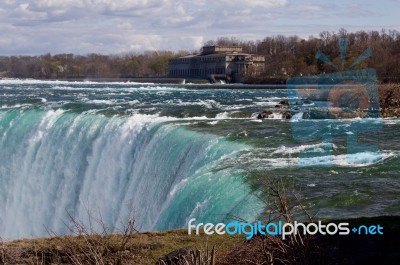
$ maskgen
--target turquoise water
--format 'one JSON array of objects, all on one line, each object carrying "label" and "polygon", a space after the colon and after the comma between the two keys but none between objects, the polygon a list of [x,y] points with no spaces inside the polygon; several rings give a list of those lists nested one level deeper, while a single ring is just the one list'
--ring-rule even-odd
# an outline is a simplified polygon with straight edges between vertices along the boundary
[{"label": "turquoise water", "polygon": [[[399,167],[400,135],[400,119],[385,119],[379,132],[361,134],[360,141],[375,145],[379,152],[360,150],[348,158],[346,146],[346,134],[334,138],[332,145],[311,138],[304,142],[292,137],[293,123],[282,119],[278,111],[265,120],[257,120],[254,113],[266,109],[276,110],[275,105],[286,98],[286,91],[280,88],[268,90],[244,89],[200,89],[187,85],[183,86],[151,84],[0,80],[0,237],[15,238],[47,235],[47,231],[68,233],[65,223],[69,214],[87,223],[87,209],[100,215],[106,224],[117,229],[133,208],[138,227],[142,230],[158,230],[184,227],[190,218],[206,222],[218,222],[233,218],[253,220],[263,211],[263,204],[257,199],[258,191],[252,191],[245,181],[252,174],[262,172],[265,178],[276,177],[291,178],[301,190],[306,207],[322,218],[388,215],[400,215],[399,197],[400,193]],[[339,124],[324,120],[309,120],[307,126],[310,131],[323,127],[335,126],[351,135],[351,121]],[[326,149],[334,150],[328,158]],[[377,122],[372,119],[363,122]]]}]

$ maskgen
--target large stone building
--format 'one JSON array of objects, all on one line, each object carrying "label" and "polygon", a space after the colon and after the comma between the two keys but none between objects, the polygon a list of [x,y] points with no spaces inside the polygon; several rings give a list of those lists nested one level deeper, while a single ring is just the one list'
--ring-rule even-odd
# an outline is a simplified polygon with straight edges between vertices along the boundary
[{"label": "large stone building", "polygon": [[205,78],[215,82],[218,79],[223,79],[229,82],[240,82],[243,80],[243,76],[249,71],[255,74],[263,72],[265,63],[265,57],[260,55],[251,54],[247,53],[243,53],[242,48],[235,46],[231,47],[213,46],[207,46],[202,49],[201,55],[190,55],[172,59],[169,62],[169,77],[192,78]]}]

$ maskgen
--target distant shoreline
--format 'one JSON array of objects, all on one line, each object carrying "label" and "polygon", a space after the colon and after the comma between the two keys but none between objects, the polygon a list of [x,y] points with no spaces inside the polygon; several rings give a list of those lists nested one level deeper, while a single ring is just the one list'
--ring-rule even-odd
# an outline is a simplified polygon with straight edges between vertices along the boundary
[{"label": "distant shoreline", "polygon": [[178,84],[183,83],[184,79],[175,78],[159,77],[137,77],[128,78],[130,77],[122,78],[98,78],[94,77],[70,78],[55,78],[49,79],[41,78],[43,79],[29,78],[14,78],[0,77],[0,80],[28,80],[51,81],[55,81],[78,82],[86,82],[84,81],[93,82],[128,82],[151,83],[155,83]]},{"label": "distant shoreline", "polygon": [[[75,82],[96,82],[101,83],[105,82],[116,83],[137,83],[160,84],[167,84],[176,85],[184,87],[190,87],[190,89],[214,89],[218,87],[217,89],[284,89],[288,86],[284,83],[261,83],[263,84],[255,83],[210,83],[206,80],[200,79],[170,78],[171,77],[137,77],[115,78],[93,78],[89,77],[81,78],[68,78],[46,79],[24,78],[14,78],[0,77],[0,80],[27,80],[50,81]],[[301,85],[296,88],[297,89],[305,88],[304,89],[317,87],[319,85],[313,84],[308,85]],[[399,83],[387,83],[377,85],[387,87],[388,86],[399,85]]]}]

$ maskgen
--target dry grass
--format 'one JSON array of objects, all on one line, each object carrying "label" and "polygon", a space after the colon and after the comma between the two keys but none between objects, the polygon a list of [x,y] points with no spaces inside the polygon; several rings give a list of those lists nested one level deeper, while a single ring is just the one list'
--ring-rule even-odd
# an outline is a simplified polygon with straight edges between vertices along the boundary
[{"label": "dry grass", "polygon": [[[77,265],[86,264],[104,265],[109,264],[155,264],[161,258],[172,251],[184,247],[192,247],[195,251],[192,261],[183,264],[219,264],[223,265],[234,264],[311,264],[311,257],[318,257],[318,245],[314,242],[312,237],[298,234],[291,236],[284,240],[279,236],[257,236],[247,242],[244,236],[196,235],[188,235],[186,230],[180,230],[164,232],[139,233],[134,229],[134,218],[129,220],[123,230],[116,234],[111,234],[109,229],[105,225],[100,218],[89,222],[89,227],[71,218],[72,225],[70,229],[71,236],[59,236],[54,234],[53,238],[15,241],[3,244],[3,256],[2,260],[4,264],[73,264]],[[292,197],[282,179],[271,179],[264,187],[268,194],[266,205],[270,205],[268,219],[266,223],[281,220],[285,222],[294,222],[295,209],[302,211],[307,217],[312,218],[303,208],[298,207],[299,203],[288,204],[299,199],[295,193]],[[92,223],[100,224],[100,231],[92,229]],[[207,246],[217,246],[210,256]]]},{"label": "dry grass", "polygon": [[[149,232],[130,235],[129,240],[124,249],[120,249],[121,243],[124,239],[124,235],[118,234],[103,236],[63,236],[47,238],[18,240],[9,242],[3,242],[0,253],[0,264],[143,264],[145,265],[150,264],[154,265],[161,257],[174,250],[180,248],[190,246],[200,249],[204,249],[208,246],[217,246],[216,255],[217,261],[227,254],[235,246],[245,241],[244,236],[229,236],[207,235],[201,234],[197,236],[193,235],[189,236],[186,230],[174,230],[163,232]],[[92,259],[97,256],[97,260]]]},{"label": "dry grass", "polygon": [[[319,261],[324,254],[316,237],[308,235],[299,234],[288,236],[284,241],[280,235],[257,235],[250,240],[234,247],[228,255],[226,255],[220,264],[226,265],[231,264],[243,265],[248,264],[319,264]],[[300,195],[296,188],[282,178],[270,178],[266,180],[265,176],[260,176],[263,180],[259,182],[259,188],[263,191],[263,195],[259,198],[264,201],[267,208],[265,214],[263,223],[267,224],[272,222],[275,223],[281,221],[285,223],[292,223],[299,218],[304,221],[313,221],[313,217],[302,205]]]},{"label": "dry grass", "polygon": [[[341,255],[336,241],[342,237],[321,237],[298,234],[290,236],[284,240],[279,236],[268,235],[264,236],[258,235],[246,242],[245,236],[215,235],[188,235],[187,229],[170,231],[138,233],[134,228],[133,219],[120,232],[111,234],[105,226],[101,232],[93,231],[72,219],[71,236],[60,236],[56,235],[50,238],[20,240],[9,242],[2,242],[0,249],[0,264],[107,264],[145,264],[164,264],[229,265],[234,264],[238,265],[253,264],[263,265],[270,264],[347,264],[346,259],[363,257],[364,246],[359,246],[356,257]],[[299,218],[300,211],[307,220],[312,221],[312,217],[301,205],[301,199],[291,186],[280,178],[273,178],[263,183],[263,188],[268,196],[262,198],[268,206],[265,217],[264,223],[281,221],[291,223]],[[160,262],[160,258],[173,251],[182,248],[192,249],[188,259],[182,259],[175,263]],[[370,247],[371,251],[375,251],[376,258],[380,249]],[[342,239],[342,250],[346,250],[348,246]],[[348,238],[357,244],[359,238]],[[207,246],[217,246],[211,250]]]}]

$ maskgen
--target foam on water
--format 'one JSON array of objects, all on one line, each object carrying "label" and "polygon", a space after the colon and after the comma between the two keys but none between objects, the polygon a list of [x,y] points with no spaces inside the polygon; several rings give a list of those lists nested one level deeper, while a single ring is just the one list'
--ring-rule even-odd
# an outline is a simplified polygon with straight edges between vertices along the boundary
[{"label": "foam on water", "polygon": [[[194,215],[197,204],[207,200],[213,206],[208,209],[202,208],[198,218],[205,221],[222,221],[224,214],[236,214],[248,218],[255,218],[257,212],[250,212],[246,210],[247,205],[257,202],[256,198],[249,195],[250,190],[243,185],[242,176],[228,169],[214,171],[215,166],[223,160],[235,155],[236,151],[248,147],[230,142],[215,136],[189,131],[179,124],[172,123],[176,118],[137,114],[125,117],[114,116],[108,117],[87,112],[73,113],[61,109],[44,111],[36,109],[0,111],[0,149],[0,212],[0,236],[9,239],[36,236],[45,236],[48,230],[63,234],[68,231],[64,223],[70,214],[79,220],[88,222],[87,209],[100,212],[106,224],[116,228],[123,222],[128,213],[128,203],[133,207],[137,223],[142,230],[174,228],[183,227],[187,218]],[[228,190],[233,197],[223,195]],[[212,185],[207,189],[203,189],[204,185]]]},{"label": "foam on water", "polygon": [[155,83],[151,83],[131,82],[132,81],[126,82],[113,82],[89,81],[91,80],[83,81],[70,81],[52,80],[48,80],[26,79],[20,79],[6,78],[4,79],[0,79],[0,85],[21,85],[30,84],[34,85],[47,84],[56,84],[60,85],[61,84],[66,85],[70,84],[83,85],[97,85],[101,84],[118,85],[151,85]]},{"label": "foam on water", "polygon": [[303,112],[299,112],[299,113],[294,114],[291,119],[290,121],[293,122],[298,122],[302,120],[303,118],[304,113]]},{"label": "foam on water", "polygon": [[[293,137],[293,131],[301,125],[277,121],[282,118],[275,107],[268,109],[277,112],[267,119],[256,119],[259,112],[284,99],[286,92],[282,90],[223,90],[185,86],[119,83],[1,80],[0,85],[0,209],[0,237],[13,238],[47,235],[46,228],[59,233],[67,232],[63,221],[68,220],[67,213],[85,222],[87,208],[101,213],[106,223],[116,227],[127,217],[128,205],[133,206],[137,222],[142,230],[179,228],[185,226],[188,218],[195,218],[200,222],[219,222],[230,214],[250,220],[261,210],[259,202],[243,182],[243,177],[259,172],[297,176],[312,192],[305,195],[316,198],[311,203],[317,205],[331,190],[322,176],[330,176],[329,183],[353,194],[355,179],[363,172],[368,172],[370,183],[359,186],[371,197],[377,192],[370,189],[379,183],[383,195],[375,198],[382,205],[388,205],[398,197],[396,193],[399,151],[398,140],[398,120],[391,119],[303,120],[300,112],[292,117],[291,122],[304,122],[308,141],[322,141],[319,128],[331,128],[325,133],[338,132],[341,138],[334,140],[336,144],[301,142]],[[372,135],[360,134],[360,143],[367,143],[377,147],[381,152],[363,152],[347,155],[344,138],[349,137],[354,123],[378,124],[383,122],[385,131]],[[322,208],[321,211],[335,217],[339,214],[350,216],[345,209]],[[372,211],[366,210],[361,213],[390,214],[397,213],[385,206],[385,210]]]},{"label": "foam on water", "polygon": [[[384,162],[386,160],[399,155],[399,152],[388,151],[376,152],[370,152],[368,151],[351,154],[329,155],[324,155],[326,148],[330,148],[328,144],[317,144],[313,145],[304,145],[293,147],[287,147],[283,146],[278,148],[263,148],[255,149],[250,152],[241,154],[237,160],[253,169],[258,168],[261,170],[265,167],[272,169],[276,168],[303,167],[337,166],[342,167],[365,167]],[[312,152],[313,156],[300,157],[299,155],[305,152]]]},{"label": "foam on water", "polygon": [[278,148],[274,151],[273,150],[273,154],[291,154],[298,153],[306,151],[320,152],[324,152],[326,148],[331,148],[335,149],[338,147],[334,144],[326,143],[321,143],[317,144],[303,145],[290,147],[283,145]]},{"label": "foam on water", "polygon": [[281,113],[274,112],[268,116],[268,119],[276,119],[280,120],[283,119],[283,114]]}]

